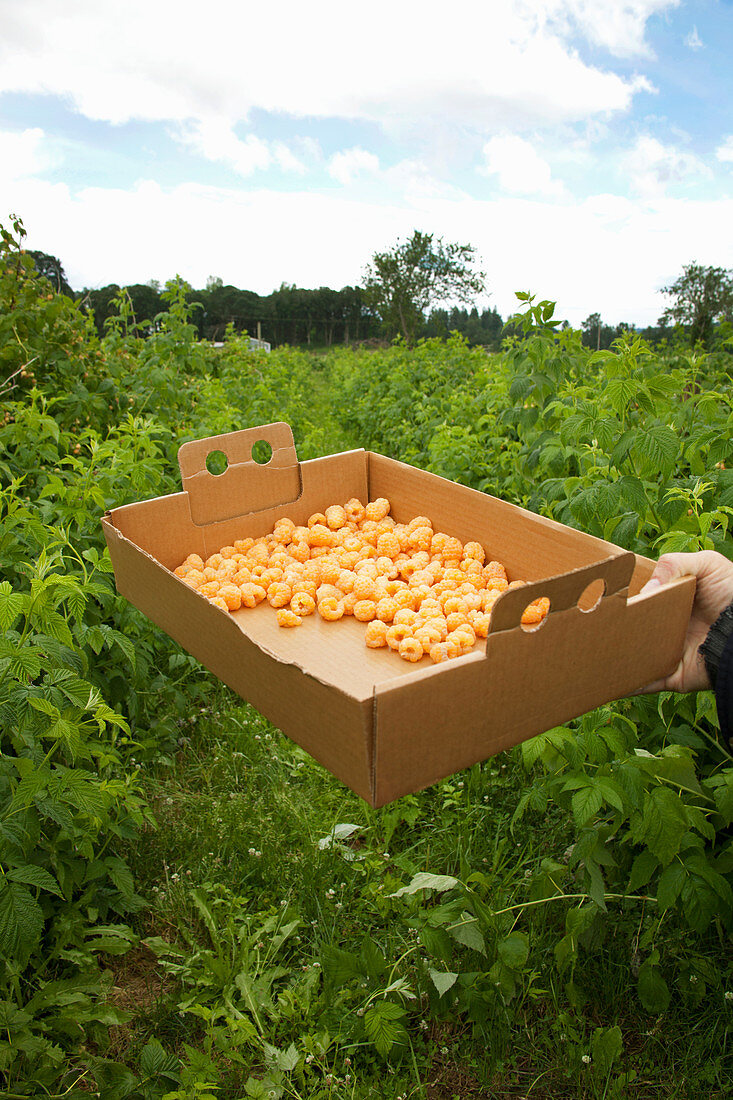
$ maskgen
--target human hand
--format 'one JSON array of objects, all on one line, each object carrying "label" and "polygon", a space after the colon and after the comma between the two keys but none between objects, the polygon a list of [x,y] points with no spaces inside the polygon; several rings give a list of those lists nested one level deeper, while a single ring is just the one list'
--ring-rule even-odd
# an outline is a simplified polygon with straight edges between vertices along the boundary
[{"label": "human hand", "polygon": [[697,581],[695,595],[681,660],[676,669],[667,677],[654,682],[641,689],[642,694],[665,690],[684,692],[710,689],[711,685],[704,662],[698,653],[699,646],[703,643],[711,626],[722,612],[733,600],[733,563],[721,554],[714,551],[706,550],[694,553],[667,553],[659,558],[651,578],[641,590],[641,594],[649,593],[658,587],[684,575],[694,575]]}]

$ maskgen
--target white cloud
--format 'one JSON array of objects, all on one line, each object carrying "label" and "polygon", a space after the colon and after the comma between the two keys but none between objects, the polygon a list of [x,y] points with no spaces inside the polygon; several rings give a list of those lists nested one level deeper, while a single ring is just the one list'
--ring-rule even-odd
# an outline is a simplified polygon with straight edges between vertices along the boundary
[{"label": "white cloud", "polygon": [[549,16],[560,24],[574,25],[593,44],[604,48],[618,56],[646,55],[650,52],[644,38],[646,23],[651,16],[678,6],[680,0],[547,0],[538,7],[547,9]]},{"label": "white cloud", "polygon": [[716,151],[716,158],[722,162],[733,162],[733,134],[726,137],[726,138]]},{"label": "white cloud", "polygon": [[485,166],[480,169],[484,173],[497,176],[502,189],[513,194],[538,195],[561,195],[565,189],[560,181],[553,180],[550,165],[536,151],[531,143],[515,135],[497,135],[489,140],[484,146]]},{"label": "white cloud", "polygon": [[355,147],[336,153],[329,162],[328,171],[332,178],[344,185],[349,185],[361,176],[375,175],[379,170],[379,160],[377,156],[359,147]]},{"label": "white cloud", "polygon": [[0,0],[3,34],[0,43],[0,90],[65,96],[88,118],[119,123],[132,119],[184,122],[222,118],[228,124],[247,119],[254,108],[301,117],[361,118],[392,128],[442,121],[489,130],[576,120],[627,110],[637,92],[650,86],[643,77],[627,77],[582,60],[573,46],[578,34],[615,52],[642,52],[644,24],[651,13],[673,5],[677,0],[511,0],[454,0],[449,19],[438,2],[372,0],[367,17],[362,7],[324,0],[308,5],[289,0],[255,8],[230,0],[210,0],[205,12],[191,0],[132,0],[117,10],[93,0],[75,0],[72,13],[52,0]]},{"label": "white cloud", "polygon": [[685,44],[695,52],[703,47],[703,43],[699,36],[696,25],[692,30],[685,39]]},{"label": "white cloud", "polygon": [[241,140],[230,125],[223,118],[208,118],[179,126],[171,135],[178,141],[209,160],[226,165],[246,178],[258,170],[268,169],[275,161],[284,171],[294,171],[302,174],[305,170],[304,165],[283,142],[268,143],[251,133]]},{"label": "white cloud", "polygon": [[46,134],[39,128],[28,128],[21,132],[0,131],[0,184],[35,176],[53,166],[56,160],[48,148]]},{"label": "white cloud", "polygon": [[670,184],[681,183],[691,180],[708,178],[711,174],[710,169],[695,155],[678,149],[672,146],[665,146],[657,139],[648,135],[642,135],[637,138],[635,145],[622,160],[622,166],[628,176],[633,190],[642,197],[651,198],[663,195]]}]

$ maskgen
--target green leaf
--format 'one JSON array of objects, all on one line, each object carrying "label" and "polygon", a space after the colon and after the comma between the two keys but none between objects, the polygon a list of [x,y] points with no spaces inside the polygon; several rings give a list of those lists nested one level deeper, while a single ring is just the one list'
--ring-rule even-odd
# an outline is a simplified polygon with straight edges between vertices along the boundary
[{"label": "green leaf", "polygon": [[646,885],[650,880],[652,876],[659,866],[659,861],[655,855],[649,850],[644,850],[636,857],[632,866],[629,882],[627,888],[628,893],[634,893],[641,887]]},{"label": "green leaf", "polygon": [[7,872],[7,878],[14,881],[37,887],[63,898],[63,895],[55,878],[46,870],[34,864],[27,864],[22,866],[16,867]]},{"label": "green leaf", "polygon": [[28,601],[26,594],[14,592],[9,581],[1,581],[0,586],[0,633],[4,633],[10,629],[17,618],[25,609]]},{"label": "green leaf", "polygon": [[681,840],[689,827],[683,803],[679,797],[668,788],[657,787],[646,793],[641,824],[636,830],[636,839],[642,840],[664,865],[668,864],[679,850]]},{"label": "green leaf", "polygon": [[600,1028],[595,1029],[591,1043],[591,1050],[593,1062],[602,1075],[608,1075],[614,1063],[621,1054],[623,1047],[623,1041],[621,1029],[617,1025],[606,1029]]},{"label": "green leaf", "polygon": [[425,889],[432,889],[438,892],[443,892],[452,889],[458,885],[458,879],[451,876],[439,875],[432,874],[425,872],[420,872],[416,874],[408,885],[401,888],[388,897],[399,897],[405,895],[410,895]]},{"label": "green leaf", "polygon": [[665,425],[655,425],[645,429],[637,438],[635,448],[642,462],[643,472],[648,474],[655,479],[661,475],[662,480],[667,480],[673,472],[679,452],[680,442],[676,433],[670,428]]},{"label": "green leaf", "polygon": [[662,976],[658,966],[650,964],[647,960],[640,968],[637,984],[638,993],[643,1006],[649,1013],[658,1014],[665,1012],[669,1005],[671,997],[667,983]]},{"label": "green leaf", "polygon": [[657,901],[661,911],[672,906],[679,896],[686,877],[685,866],[680,862],[672,862],[665,870],[660,877],[657,887]]},{"label": "green leaf", "polygon": [[498,953],[503,963],[512,969],[521,968],[525,963],[529,954],[529,940],[527,934],[520,932],[511,932],[498,946]]},{"label": "green leaf", "polygon": [[406,1036],[406,1032],[404,1027],[399,1021],[404,1017],[405,1013],[403,1008],[390,1001],[383,1000],[375,1003],[368,1008],[363,1019],[366,1035],[382,1056],[386,1056],[395,1044],[404,1042]]},{"label": "green leaf", "polygon": [[447,926],[448,933],[455,941],[469,948],[482,954],[486,952],[484,937],[480,929],[479,923],[477,918],[463,912],[460,923]]},{"label": "green leaf", "polygon": [[457,973],[446,971],[439,971],[429,968],[429,975],[436,989],[441,997],[454,985],[458,977]]},{"label": "green leaf", "polygon": [[602,792],[590,783],[574,793],[572,800],[572,808],[576,823],[580,827],[585,826],[595,815],[601,807],[603,800]]},{"label": "green leaf", "polygon": [[23,968],[40,940],[44,924],[44,918],[40,907],[29,891],[19,884],[13,884],[0,887],[0,955],[14,957]]},{"label": "green leaf", "polygon": [[178,1080],[177,1070],[179,1063],[178,1059],[166,1053],[161,1043],[156,1038],[151,1038],[141,1052],[140,1061],[140,1069],[143,1080],[153,1080],[162,1074],[176,1081]]}]

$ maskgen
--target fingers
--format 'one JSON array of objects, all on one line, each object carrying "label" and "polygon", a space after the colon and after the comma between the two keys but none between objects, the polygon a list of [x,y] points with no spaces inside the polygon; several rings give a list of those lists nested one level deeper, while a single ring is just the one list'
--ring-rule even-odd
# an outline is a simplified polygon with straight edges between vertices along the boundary
[{"label": "fingers", "polygon": [[729,567],[730,563],[715,551],[704,550],[692,553],[673,553],[663,554],[656,563],[652,576],[641,589],[642,594],[648,593],[659,587],[685,575],[692,575],[701,580],[717,575],[722,567]]}]

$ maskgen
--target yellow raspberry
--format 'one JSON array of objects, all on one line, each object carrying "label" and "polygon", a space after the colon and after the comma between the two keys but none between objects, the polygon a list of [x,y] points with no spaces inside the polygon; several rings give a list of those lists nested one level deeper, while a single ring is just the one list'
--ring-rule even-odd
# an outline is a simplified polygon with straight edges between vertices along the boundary
[{"label": "yellow raspberry", "polygon": [[227,607],[230,611],[236,611],[241,607],[242,601],[242,593],[240,588],[232,584],[221,586],[218,595],[225,600]]},{"label": "yellow raspberry", "polygon": [[488,636],[490,620],[490,615],[481,611],[473,610],[468,613],[468,621],[473,628],[477,637],[484,638]]},{"label": "yellow raspberry", "polygon": [[307,523],[308,528],[312,529],[315,525],[322,526],[327,526],[327,521],[324,513],[317,512],[313,514],[308,518]]},{"label": "yellow raspberry", "polygon": [[302,618],[292,610],[287,608],[279,608],[276,614],[278,625],[284,628],[288,628],[300,626],[302,622]]},{"label": "yellow raspberry", "polygon": [[314,613],[316,606],[315,598],[307,592],[301,591],[299,592],[294,592],[290,604],[291,610],[298,616],[306,617]]},{"label": "yellow raspberry", "polygon": [[485,552],[483,547],[477,541],[470,541],[465,543],[463,550],[464,559],[468,559],[477,561],[480,568],[484,564],[485,558]]},{"label": "yellow raspberry", "polygon": [[352,592],[344,595],[341,601],[343,608],[344,617],[353,615],[356,604],[358,602],[355,595],[352,590]]},{"label": "yellow raspberry", "polygon": [[399,644],[398,648],[399,656],[405,660],[414,663],[422,659],[424,653],[422,644],[414,637],[408,636]]},{"label": "yellow raspberry", "polygon": [[398,609],[395,601],[388,597],[384,597],[376,603],[376,618],[385,623],[391,623]]},{"label": "yellow raspberry", "polygon": [[239,553],[246,554],[254,543],[254,539],[250,537],[242,540],[235,540],[234,545]]},{"label": "yellow raspberry", "polygon": [[417,526],[410,532],[408,542],[409,547],[417,551],[427,552],[430,548],[433,536],[432,528],[427,526]]},{"label": "yellow raspberry", "polygon": [[376,547],[378,555],[393,559],[400,553],[401,549],[399,540],[392,530],[379,535]]},{"label": "yellow raspberry", "polygon": [[343,617],[344,612],[342,602],[334,597],[330,596],[319,600],[317,607],[318,613],[324,621],[335,621]]},{"label": "yellow raspberry", "polygon": [[550,602],[547,597],[541,597],[529,605],[524,611],[521,618],[522,625],[536,625],[543,621],[549,610]]},{"label": "yellow raspberry", "polygon": [[206,582],[203,572],[197,569],[192,569],[182,578],[184,583],[193,588],[197,589]]},{"label": "yellow raspberry", "polygon": [[352,498],[344,505],[344,509],[348,522],[359,523],[364,519],[365,513],[365,509],[362,503],[356,498]]},{"label": "yellow raspberry", "polygon": [[204,563],[201,557],[197,554],[194,553],[187,556],[183,563],[184,566],[190,566],[197,569],[202,570],[204,566]]},{"label": "yellow raspberry", "polygon": [[393,621],[395,625],[406,625],[412,628],[418,619],[417,613],[412,608],[398,608],[393,617]]},{"label": "yellow raspberry", "polygon": [[496,589],[490,589],[483,593],[481,603],[481,610],[485,613],[490,613],[491,610],[502,592]]},{"label": "yellow raspberry", "polygon": [[371,622],[376,616],[376,606],[373,600],[357,600],[354,606],[353,611],[354,618],[362,622]]},{"label": "yellow raspberry", "polygon": [[191,571],[195,568],[193,565],[182,564],[174,569],[174,575],[182,579]]},{"label": "yellow raspberry", "polygon": [[387,629],[386,636],[387,645],[394,650],[398,650],[400,645],[406,638],[411,637],[411,631],[410,627],[404,624],[394,624]]},{"label": "yellow raspberry", "polygon": [[321,560],[321,578],[324,583],[332,584],[336,584],[342,570],[339,561],[330,555],[325,555]]},{"label": "yellow raspberry", "polygon": [[208,601],[228,613],[229,609],[225,599],[220,596],[214,596]]},{"label": "yellow raspberry", "polygon": [[216,569],[220,566],[223,560],[221,554],[215,553],[208,557],[205,562],[206,566]]},{"label": "yellow raspberry", "polygon": [[441,631],[436,627],[426,624],[415,630],[414,637],[422,645],[424,654],[429,654],[433,645],[441,641]]},{"label": "yellow raspberry", "polygon": [[309,536],[307,540],[311,548],[331,548],[334,544],[334,538],[333,533],[326,524],[317,523],[310,526]]},{"label": "yellow raspberry", "polygon": [[219,552],[222,558],[227,559],[231,558],[237,551],[236,547],[232,545],[225,545]]},{"label": "yellow raspberry", "polygon": [[207,598],[212,598],[215,596],[220,595],[220,586],[219,581],[215,580],[207,581],[200,585],[197,589],[199,593]]},{"label": "yellow raspberry", "polygon": [[325,514],[327,525],[332,530],[337,530],[343,528],[347,522],[347,517],[345,509],[339,505],[333,505],[325,509]]},{"label": "yellow raspberry", "polygon": [[242,595],[242,601],[245,606],[252,608],[261,603],[266,597],[266,592],[264,588],[252,582],[248,582],[240,586],[240,590]]},{"label": "yellow raspberry", "polygon": [[387,635],[387,628],[386,624],[378,619],[368,622],[366,630],[365,639],[366,646],[370,648],[383,648],[387,646],[386,633]]},{"label": "yellow raspberry", "polygon": [[430,648],[429,655],[431,659],[434,663],[440,663],[449,659],[458,654],[451,651],[449,645],[444,641],[435,644]]},{"label": "yellow raspberry", "polygon": [[268,586],[267,591],[267,599],[271,606],[277,609],[284,607],[291,602],[292,592],[290,586],[281,582],[275,581]]},{"label": "yellow raspberry", "polygon": [[385,498],[379,498],[374,501],[367,504],[365,508],[365,515],[367,520],[371,521],[378,522],[385,518],[390,512],[390,502]]},{"label": "yellow raspberry", "polygon": [[289,556],[300,563],[305,563],[309,561],[310,555],[310,547],[306,541],[301,541],[297,543],[291,543],[289,547]]},{"label": "yellow raspberry", "polygon": [[463,552],[463,545],[460,540],[455,537],[449,536],[446,540],[443,548],[442,555],[444,561],[453,560],[459,562]]},{"label": "yellow raspberry", "polygon": [[375,580],[367,574],[361,573],[356,575],[353,587],[353,592],[358,600],[373,600],[375,595]]},{"label": "yellow raspberry", "polygon": [[449,632],[455,631],[459,627],[468,622],[468,611],[456,611],[446,615],[446,621]]}]

